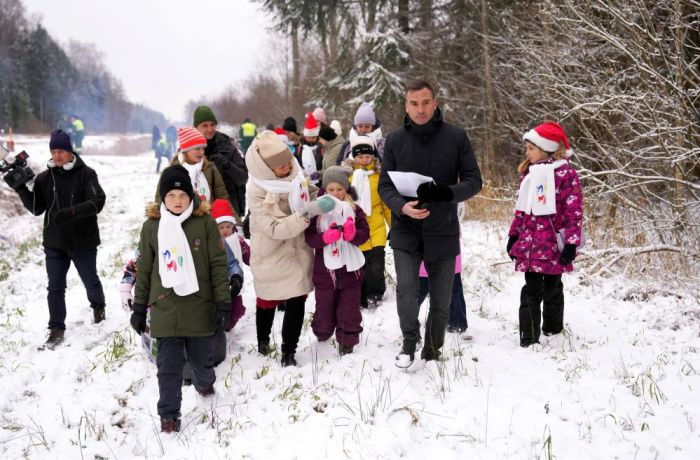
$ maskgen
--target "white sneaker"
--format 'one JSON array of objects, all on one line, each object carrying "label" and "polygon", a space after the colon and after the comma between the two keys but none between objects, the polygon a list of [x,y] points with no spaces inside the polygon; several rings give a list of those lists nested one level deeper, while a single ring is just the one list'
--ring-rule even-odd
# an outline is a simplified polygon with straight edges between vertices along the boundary
[{"label": "white sneaker", "polygon": [[410,367],[414,362],[414,353],[407,354],[402,352],[396,356],[395,361],[395,366],[402,369],[406,369]]}]

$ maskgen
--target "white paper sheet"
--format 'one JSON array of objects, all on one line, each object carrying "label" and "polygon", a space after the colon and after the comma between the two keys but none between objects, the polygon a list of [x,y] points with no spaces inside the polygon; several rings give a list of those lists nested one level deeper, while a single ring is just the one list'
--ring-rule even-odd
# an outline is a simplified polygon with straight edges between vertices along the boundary
[{"label": "white paper sheet", "polygon": [[433,181],[432,177],[422,175],[417,173],[409,172],[388,171],[388,173],[397,190],[402,196],[411,197],[417,197],[417,189],[420,184]]}]

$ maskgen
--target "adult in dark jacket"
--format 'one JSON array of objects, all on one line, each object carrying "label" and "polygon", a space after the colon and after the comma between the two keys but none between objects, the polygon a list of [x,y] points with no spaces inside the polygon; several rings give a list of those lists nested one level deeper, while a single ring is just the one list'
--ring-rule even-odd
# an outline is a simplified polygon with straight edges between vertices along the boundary
[{"label": "adult in dark jacket", "polygon": [[[419,308],[416,299],[420,264],[423,259],[429,275],[430,291],[430,308],[426,325],[425,342],[421,357],[426,360],[439,359],[449,313],[455,258],[459,251],[459,224],[457,216],[457,204],[477,194],[482,186],[481,175],[466,132],[443,121],[432,87],[426,81],[414,81],[407,84],[404,126],[387,135],[379,187],[380,197],[392,210],[391,240],[397,276],[397,308],[403,336],[403,346],[395,365],[407,368],[413,362],[415,350],[420,337]],[[389,175],[389,171],[410,172],[432,177],[434,181],[421,184],[412,196],[401,196]]]},{"label": "adult in dark jacket", "polygon": [[72,261],[85,287],[93,314],[94,322],[98,323],[105,319],[105,296],[96,268],[96,254],[100,241],[97,216],[104,206],[105,196],[94,170],[88,167],[78,155],[74,153],[69,135],[61,130],[54,130],[49,143],[52,158],[48,163],[48,169],[37,176],[31,191],[23,184],[17,190],[24,206],[35,215],[44,214],[43,240],[48,278],[49,334],[46,346],[52,348],[63,340],[65,328],[66,308],[65,299],[66,275]]},{"label": "adult in dark jacket", "polygon": [[235,142],[232,138],[216,129],[218,122],[211,108],[207,106],[198,106],[194,113],[193,126],[207,139],[207,146],[205,152],[206,159],[214,163],[222,176],[229,196],[229,200],[233,206],[238,216],[244,216],[245,210],[245,189],[248,178],[248,172],[243,157],[235,146]]}]

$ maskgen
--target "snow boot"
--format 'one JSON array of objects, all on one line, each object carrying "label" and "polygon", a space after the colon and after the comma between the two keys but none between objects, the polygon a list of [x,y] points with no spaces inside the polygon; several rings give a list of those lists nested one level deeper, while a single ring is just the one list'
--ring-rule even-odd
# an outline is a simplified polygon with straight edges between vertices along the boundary
[{"label": "snow boot", "polygon": [[93,315],[94,323],[97,324],[105,320],[106,317],[105,312],[105,308],[104,306],[94,305],[96,306],[91,306],[93,310]]},{"label": "snow boot", "polygon": [[283,353],[281,359],[281,363],[282,367],[297,366],[297,362],[296,362],[294,353]]},{"label": "snow boot", "polygon": [[351,346],[339,345],[339,352],[340,356],[343,356],[348,354],[352,354],[354,350],[354,346],[350,345]]},{"label": "snow boot", "polygon": [[165,433],[180,432],[181,423],[180,419],[169,419],[161,418],[161,432]]},{"label": "snow boot", "polygon": [[259,341],[258,344],[258,351],[261,355],[266,356],[270,354],[272,350],[271,350],[270,346],[269,341]]},{"label": "snow boot", "polygon": [[370,296],[368,299],[368,303],[367,308],[374,309],[378,308],[382,303],[382,296]]},{"label": "snow boot", "polygon": [[49,335],[44,345],[44,348],[52,350],[58,345],[62,343],[64,339],[64,335],[65,331],[64,329],[56,328],[51,328]]},{"label": "snow boot", "polygon": [[215,394],[215,390],[213,386],[214,385],[211,386],[203,389],[195,387],[195,388],[197,392],[200,396],[205,398],[211,396]]}]

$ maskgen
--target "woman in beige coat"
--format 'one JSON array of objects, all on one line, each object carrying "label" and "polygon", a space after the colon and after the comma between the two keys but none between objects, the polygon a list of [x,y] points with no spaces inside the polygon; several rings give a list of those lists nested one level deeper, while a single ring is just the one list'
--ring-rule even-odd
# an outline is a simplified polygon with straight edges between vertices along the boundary
[{"label": "woman in beige coat", "polygon": [[298,163],[285,143],[271,131],[264,131],[256,137],[245,156],[250,178],[246,188],[250,214],[251,250],[250,267],[253,275],[256,294],[256,324],[259,353],[266,355],[270,352],[270,335],[277,305],[284,302],[285,308],[282,330],[282,366],[296,365],[295,354],[303,323],[306,296],[313,290],[312,278],[313,252],[305,242],[304,232],[313,216],[333,210],[335,202],[329,198],[314,201],[318,190],[306,180]]}]

